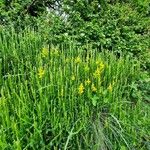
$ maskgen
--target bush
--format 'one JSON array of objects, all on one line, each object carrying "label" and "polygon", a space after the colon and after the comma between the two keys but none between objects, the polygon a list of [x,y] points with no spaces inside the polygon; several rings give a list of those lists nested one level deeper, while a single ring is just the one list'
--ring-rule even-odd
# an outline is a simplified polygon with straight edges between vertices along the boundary
[{"label": "bush", "polygon": [[138,11],[138,6],[137,8],[131,4],[127,3],[122,4],[118,3],[112,5],[108,5],[107,9],[95,14],[93,13],[87,15],[88,19],[85,20],[77,10],[69,15],[66,21],[62,20],[65,18],[56,17],[56,14],[50,14],[50,16],[45,17],[45,22],[41,21],[41,24],[39,24],[40,31],[46,36],[47,42],[51,42],[57,44],[68,43],[72,42],[81,47],[88,44],[100,51],[105,50],[113,51],[118,55],[123,55],[121,54],[129,55],[140,60],[145,68],[148,68],[149,64],[149,58],[150,58],[148,53],[150,46],[149,39],[150,41],[150,20],[145,14]]}]

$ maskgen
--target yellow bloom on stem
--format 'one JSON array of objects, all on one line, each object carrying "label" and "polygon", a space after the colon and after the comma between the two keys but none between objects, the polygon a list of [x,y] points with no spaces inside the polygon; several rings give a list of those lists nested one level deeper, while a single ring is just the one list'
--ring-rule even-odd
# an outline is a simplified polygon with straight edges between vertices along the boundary
[{"label": "yellow bloom on stem", "polygon": [[78,92],[80,95],[83,94],[84,90],[84,87],[82,82],[79,86],[78,91]]},{"label": "yellow bloom on stem", "polygon": [[98,65],[99,69],[102,71],[103,70],[105,66],[103,62],[98,60],[96,61],[96,65]]},{"label": "yellow bloom on stem", "polygon": [[89,85],[91,82],[89,79],[85,81],[85,85]]},{"label": "yellow bloom on stem", "polygon": [[100,77],[101,71],[98,67],[95,72],[93,74],[94,77],[96,78]]},{"label": "yellow bloom on stem", "polygon": [[38,70],[38,74],[39,78],[42,78],[44,76],[45,72],[46,71],[42,68],[44,67],[40,67]]},{"label": "yellow bloom on stem", "polygon": [[81,58],[79,56],[75,58],[75,63],[81,63]]},{"label": "yellow bloom on stem", "polygon": [[97,89],[93,83],[91,87],[92,92],[96,92],[97,90]]},{"label": "yellow bloom on stem", "polygon": [[49,53],[48,47],[47,49],[45,46],[42,50],[42,51],[41,55],[42,53],[42,57],[47,57]]},{"label": "yellow bloom on stem", "polygon": [[103,62],[100,62],[100,69],[103,70],[105,66]]}]

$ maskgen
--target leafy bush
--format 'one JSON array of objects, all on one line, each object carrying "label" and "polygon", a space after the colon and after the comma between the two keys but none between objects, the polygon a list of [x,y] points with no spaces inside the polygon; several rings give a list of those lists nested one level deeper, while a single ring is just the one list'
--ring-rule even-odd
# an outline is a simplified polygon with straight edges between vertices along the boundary
[{"label": "leafy bush", "polygon": [[139,13],[137,6],[137,8],[131,4],[127,3],[122,4],[118,3],[112,5],[108,5],[107,10],[102,10],[98,13],[92,13],[86,14],[86,20],[76,8],[66,19],[66,21],[59,17],[55,14],[51,14],[45,17],[45,22],[41,21],[41,26],[39,23],[39,27],[43,27],[40,30],[45,36],[48,42],[51,42],[57,44],[68,43],[72,42],[81,47],[88,44],[97,49],[101,51],[104,50],[114,51],[118,55],[123,55],[121,54],[129,55],[140,60],[145,68],[148,68],[150,55],[149,56],[150,42],[149,44],[150,36],[150,19],[143,13]]},{"label": "leafy bush", "polygon": [[[55,1],[52,1],[49,6],[52,6],[57,8],[56,10],[50,7],[49,13],[44,11],[47,5],[48,7],[49,1],[37,2],[32,2],[28,1],[22,2],[11,2],[8,6],[2,1],[2,16],[3,22],[8,22],[3,24],[7,24],[7,23],[14,26],[18,28],[24,28],[28,26],[32,26],[36,29],[40,30],[41,34],[44,35],[48,43],[52,42],[54,44],[70,43],[71,41],[77,45],[82,46],[88,44],[92,45],[92,47],[101,50],[99,51],[105,50],[114,51],[117,55],[128,54],[132,56],[130,57],[135,57],[142,61],[144,67],[148,69],[149,63],[149,56],[148,52],[150,48],[150,34],[149,3],[147,0],[142,1],[138,0],[138,1],[133,0],[129,2],[128,0],[124,2],[120,1],[111,1],[107,3],[103,1],[100,2],[96,0],[92,1],[82,1],[74,2],[66,0],[62,4],[58,4],[58,9],[55,5],[56,5]],[[33,7],[32,6],[37,8],[38,16],[35,16],[29,12],[29,7]],[[58,11],[60,13],[58,16]]]}]

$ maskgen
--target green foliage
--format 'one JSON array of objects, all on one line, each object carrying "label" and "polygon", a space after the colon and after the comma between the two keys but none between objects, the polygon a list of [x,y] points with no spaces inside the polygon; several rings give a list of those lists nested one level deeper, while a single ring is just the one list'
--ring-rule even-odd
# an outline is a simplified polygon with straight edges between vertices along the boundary
[{"label": "green foliage", "polygon": [[[108,0],[107,2],[103,0],[73,1],[67,0],[63,1],[49,0],[27,0],[23,1],[1,0],[0,5],[0,91],[0,149],[79,149],[92,149],[96,150],[115,149],[149,149],[149,129],[150,119],[148,114],[150,113],[149,105],[150,93],[150,29],[150,9],[148,0]],[[45,12],[47,6],[50,8],[49,12]]]},{"label": "green foliage", "polygon": [[[110,2],[94,0],[95,1],[69,1],[67,0],[58,2],[49,0],[45,1],[31,1],[18,1],[17,2],[11,1],[7,6],[4,0],[1,2],[2,6],[1,13],[1,21],[3,25],[8,24],[15,26],[15,28],[24,28],[28,26],[32,26],[36,29],[38,28],[45,37],[48,42],[52,42],[56,44],[62,44],[72,41],[79,46],[83,46],[87,44],[87,43],[100,50],[107,50],[115,52],[117,55],[128,54],[132,56],[137,58],[143,62],[143,65],[146,69],[149,68],[149,60],[150,56],[148,52],[150,48],[150,34],[149,3],[147,0],[141,1],[140,0],[136,1],[110,1]],[[48,15],[46,11],[46,7],[51,8]],[[30,8],[32,11],[31,13]]]},{"label": "green foliage", "polygon": [[31,26],[35,26],[42,15],[46,11],[46,7],[50,6],[55,5],[56,0],[27,0],[23,1],[19,0],[15,1],[11,0],[2,0],[0,3],[1,7],[0,12],[0,24],[3,25],[10,25],[15,27],[16,28],[24,28],[29,25]]},{"label": "green foliage", "polygon": [[110,7],[108,10],[104,11],[99,15],[97,14],[91,17],[92,18],[88,21],[83,20],[81,16],[77,13],[72,17],[70,29],[71,27],[74,29],[69,31],[69,34],[73,35],[77,35],[76,40],[82,45],[86,43],[90,43],[94,45],[96,47],[102,49],[107,49],[115,52],[132,54],[133,56],[138,57],[146,52],[150,46],[149,43],[149,28],[150,20],[147,18],[145,18],[135,10],[128,4],[117,4],[115,5]]},{"label": "green foliage", "polygon": [[[93,149],[97,150],[112,149],[145,149],[148,147],[149,129],[149,118],[148,114],[150,110],[148,106],[144,104],[147,103],[145,95],[150,93],[141,93],[149,87],[147,76],[144,75],[139,78],[140,70],[140,63],[128,57],[121,57],[118,59],[113,53],[106,51],[102,52],[88,47],[87,53],[81,49],[77,49],[71,45],[69,49],[56,47],[45,43],[45,37],[38,32],[28,29],[16,34],[14,30],[2,30],[0,38],[0,47],[1,51],[0,66],[0,127],[0,149],[60,149]],[[137,85],[138,81],[143,83]],[[148,85],[145,87],[142,85]]]},{"label": "green foliage", "polygon": [[150,45],[149,39],[150,41],[150,21],[149,17],[143,12],[145,11],[139,12],[138,7],[136,7],[132,3],[128,3],[120,4],[122,3],[117,3],[113,5],[107,5],[106,9],[98,9],[96,13],[94,8],[100,6],[96,1],[92,1],[90,5],[87,6],[86,2],[79,1],[76,3],[74,2],[71,7],[67,6],[72,2],[70,2],[65,5],[68,8],[63,8],[66,14],[65,18],[57,16],[54,12],[43,18],[44,19],[44,23],[41,17],[41,25],[39,24],[40,29],[45,36],[48,42],[52,42],[56,44],[60,44],[65,43],[72,41],[78,45],[82,47],[88,43],[94,48],[101,50],[99,51],[106,50],[112,51],[119,55],[129,55],[138,59],[142,62],[143,66],[145,69],[149,68],[149,61],[150,57],[149,53]]}]

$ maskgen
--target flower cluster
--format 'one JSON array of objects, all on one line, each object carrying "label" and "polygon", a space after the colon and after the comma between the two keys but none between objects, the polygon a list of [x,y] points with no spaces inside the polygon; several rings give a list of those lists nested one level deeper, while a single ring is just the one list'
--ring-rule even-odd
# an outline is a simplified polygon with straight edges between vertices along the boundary
[{"label": "flower cluster", "polygon": [[97,89],[93,83],[91,87],[92,92],[96,92],[97,90]]},{"label": "flower cluster", "polygon": [[91,82],[88,78],[85,82],[85,85],[90,85]]},{"label": "flower cluster", "polygon": [[85,88],[84,87],[82,82],[79,86],[78,91],[78,92],[80,95],[83,94]]},{"label": "flower cluster", "polygon": [[75,62],[76,64],[81,63],[81,58],[79,56],[75,58]]},{"label": "flower cluster", "polygon": [[[69,73],[73,74],[70,77],[70,81],[73,83],[79,84],[77,90],[79,95],[82,95],[85,91],[87,89],[88,89],[87,91],[91,91],[92,93],[96,93],[98,90],[96,86],[97,85],[99,85],[95,82],[102,82],[101,80],[103,71],[104,71],[106,64],[105,66],[104,62],[100,59],[96,61],[95,61],[88,56],[86,59],[91,61],[88,61],[82,62],[81,56],[78,56],[74,58],[73,56],[65,57],[67,56],[62,56],[62,58],[59,58],[63,60],[62,62],[65,63],[65,66],[74,67],[72,72],[70,69],[69,72]],[[88,78],[83,81],[83,83],[79,82],[74,82],[75,80],[79,81],[78,77],[80,76],[80,70],[83,74],[88,75]],[[38,76],[41,80],[45,74],[45,69],[42,67],[41,66],[38,70]],[[59,56],[60,53],[57,48],[52,48],[50,52],[50,56]],[[48,48],[44,47],[41,52],[41,56],[44,58],[48,56],[49,55],[49,51]],[[114,82],[113,82],[108,85],[107,90],[110,92],[112,92],[113,88]],[[59,91],[60,95],[63,96],[64,90],[63,92],[63,89]],[[49,60],[52,67],[53,65],[54,59]],[[79,67],[78,69],[74,66],[76,66],[77,63]],[[61,68],[62,67],[58,66],[60,69],[58,70],[61,70]],[[95,69],[94,70],[94,71],[91,70]],[[42,63],[41,65],[43,65]]]},{"label": "flower cluster", "polygon": [[41,66],[38,70],[38,74],[39,78],[42,78],[44,76],[45,72],[44,68],[42,67]]}]

